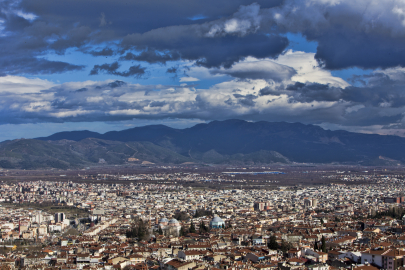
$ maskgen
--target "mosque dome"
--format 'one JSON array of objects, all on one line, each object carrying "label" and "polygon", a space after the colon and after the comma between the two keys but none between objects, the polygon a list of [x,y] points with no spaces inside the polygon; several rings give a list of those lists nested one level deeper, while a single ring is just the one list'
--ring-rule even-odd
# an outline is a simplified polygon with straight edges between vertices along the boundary
[{"label": "mosque dome", "polygon": [[162,226],[166,226],[168,223],[169,222],[167,218],[162,218],[159,222],[160,225]]},{"label": "mosque dome", "polygon": [[216,214],[212,220],[211,220],[210,224],[210,228],[223,228],[225,226],[225,222],[218,216]]},{"label": "mosque dome", "polygon": [[212,220],[212,222],[224,222],[219,216],[215,216]]},{"label": "mosque dome", "polygon": [[173,218],[173,220],[172,218],[169,222],[169,226],[179,226],[179,221],[178,220]]}]

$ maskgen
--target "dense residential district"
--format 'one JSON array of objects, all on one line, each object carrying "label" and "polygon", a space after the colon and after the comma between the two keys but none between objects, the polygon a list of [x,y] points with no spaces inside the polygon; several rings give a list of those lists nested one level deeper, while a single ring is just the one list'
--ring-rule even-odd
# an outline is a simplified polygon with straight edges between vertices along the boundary
[{"label": "dense residential district", "polygon": [[276,269],[311,269],[316,270],[339,269],[405,269],[405,202],[403,181],[394,175],[375,177],[369,177],[370,183],[356,184],[350,175],[336,175],[344,182],[339,184],[280,186],[270,189],[220,189],[207,189],[184,187],[180,184],[165,184],[130,182],[124,184],[97,182],[82,182],[20,181],[0,183],[0,226],[1,230],[0,257],[1,269],[158,269],[177,270],[200,269],[255,269],[259,270]]}]

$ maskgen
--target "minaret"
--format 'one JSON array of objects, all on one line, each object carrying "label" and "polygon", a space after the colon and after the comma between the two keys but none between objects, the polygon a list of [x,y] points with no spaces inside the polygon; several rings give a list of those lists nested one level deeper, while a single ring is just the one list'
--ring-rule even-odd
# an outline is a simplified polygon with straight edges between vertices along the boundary
[{"label": "minaret", "polygon": [[151,208],[149,211],[149,216],[148,223],[150,229],[151,227]]}]

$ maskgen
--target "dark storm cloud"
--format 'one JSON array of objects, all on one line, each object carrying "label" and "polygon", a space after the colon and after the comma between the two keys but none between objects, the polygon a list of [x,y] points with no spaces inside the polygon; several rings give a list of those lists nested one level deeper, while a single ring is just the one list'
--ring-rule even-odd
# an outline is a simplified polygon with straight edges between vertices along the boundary
[{"label": "dark storm cloud", "polygon": [[5,25],[4,30],[8,32],[16,32],[21,30],[30,26],[30,22],[27,20],[15,14],[8,14],[3,17],[7,20]]},{"label": "dark storm cloud", "polygon": [[89,52],[91,55],[96,56],[111,56],[115,53],[114,52],[111,48],[103,48],[102,50],[98,51],[93,50]]},{"label": "dark storm cloud", "polygon": [[165,101],[154,101],[149,104],[151,108],[152,107],[161,107],[167,104]]},{"label": "dark storm cloud", "polygon": [[116,72],[119,67],[119,66],[118,62],[115,62],[111,64],[95,65],[91,71],[90,70],[90,75],[98,75],[99,73],[99,71],[104,71],[109,74]]},{"label": "dark storm cloud", "polygon": [[140,78],[146,74],[145,69],[146,71],[146,68],[139,65],[135,65],[130,67],[128,71],[123,71],[125,72],[118,71],[118,68],[121,66],[117,63],[119,62],[115,62],[111,64],[95,65],[93,68],[90,72],[90,75],[96,75],[100,73],[98,72],[106,72],[104,73],[125,77],[132,77]]},{"label": "dark storm cloud", "polygon": [[[385,74],[381,72],[376,72],[371,75],[361,76],[365,86],[349,86],[345,88],[335,87],[330,85],[315,83],[302,83],[298,82],[284,86],[273,87],[266,87],[258,91],[260,97],[279,97],[282,95],[287,96],[290,104],[313,104],[326,102],[334,104],[330,111],[322,110],[324,122],[334,123],[349,126],[391,125],[403,121],[405,106],[405,94],[403,90],[405,86],[405,82],[402,70],[390,70]],[[318,113],[320,109],[306,111],[304,115],[297,117],[301,122],[309,121],[309,123],[315,121],[314,116]],[[332,110],[335,115],[331,114]]]},{"label": "dark storm cloud", "polygon": [[158,51],[150,49],[141,52],[140,54],[136,55],[130,52],[126,53],[126,55],[121,57],[120,56],[120,60],[128,60],[143,61],[147,62],[151,64],[158,63],[162,63],[164,64],[169,61],[175,61],[180,59],[180,54],[176,52],[168,53],[159,53]]},{"label": "dark storm cloud", "polygon": [[11,55],[0,55],[0,62],[2,63],[0,66],[0,76],[9,75],[32,74],[48,74],[61,73],[69,71],[76,71],[81,70],[85,67],[81,65],[75,65],[64,62],[58,61],[50,61],[45,59],[37,58],[30,56],[25,56],[17,55],[13,58],[11,58]]},{"label": "dark storm cloud", "polygon": [[394,81],[387,77],[383,80],[374,78],[381,78],[381,74],[375,74],[375,77],[371,77],[367,78],[372,82],[363,87],[351,86],[344,88],[336,87],[329,85],[314,83],[303,84],[299,82],[275,89],[271,89],[268,87],[264,88],[259,91],[259,95],[263,96],[268,95],[278,95],[285,94],[293,98],[294,102],[302,102],[309,103],[313,101],[327,101],[325,102],[341,101],[350,102],[354,104],[359,104],[378,108],[379,107],[401,108],[405,106],[405,94],[403,91],[404,83]]},{"label": "dark storm cloud", "polygon": [[[238,0],[232,1],[191,1],[179,0],[164,2],[158,0],[144,1],[97,1],[97,5],[91,0],[38,0],[34,1],[25,0],[21,1],[2,1],[0,15],[2,22],[0,42],[1,47],[0,60],[7,65],[2,66],[1,74],[18,74],[26,73],[35,74],[61,72],[81,69],[82,65],[62,64],[54,68],[38,59],[51,52],[62,55],[71,47],[96,56],[113,56],[115,52],[110,48],[111,44],[118,47],[116,52],[121,55],[120,61],[144,61],[152,64],[180,60],[191,60],[204,67],[229,67],[248,56],[259,58],[276,57],[286,49],[289,40],[280,33],[300,33],[309,40],[319,43],[315,58],[328,69],[338,69],[355,66],[365,68],[404,66],[405,60],[403,17],[405,7],[400,1],[380,2],[356,2],[344,0],[338,2],[289,0],[259,1]],[[27,60],[43,62],[36,64],[26,64]],[[188,19],[198,16],[204,19],[195,21]]]},{"label": "dark storm cloud", "polygon": [[[60,0],[56,2],[51,0],[39,0],[33,1],[27,0],[23,0],[20,5],[23,10],[27,12],[31,12],[37,15],[45,21],[52,21],[57,24],[70,25],[78,23],[102,30],[112,30],[116,36],[123,36],[134,33],[143,33],[158,28],[174,25],[189,25],[196,22],[188,19],[197,15],[202,15],[208,19],[198,21],[203,21],[230,16],[242,5],[249,5],[254,2],[250,0],[203,0],[190,1],[184,0],[175,0],[168,2],[159,0],[137,1],[113,0],[115,1],[102,0],[95,2],[91,0]],[[280,4],[282,0],[260,0],[254,1],[264,8],[268,8],[276,6]]]},{"label": "dark storm cloud", "polygon": [[123,46],[127,48],[140,49],[146,46],[150,46],[156,50],[169,50],[173,55],[177,53],[181,55],[182,59],[195,60],[197,65],[209,68],[222,66],[229,69],[234,63],[239,61],[248,56],[252,56],[257,58],[274,57],[280,54],[288,46],[288,40],[284,37],[272,35],[268,36],[264,35],[250,35],[246,37],[230,36],[212,38],[192,36],[191,29],[184,28],[183,30],[175,29],[161,29],[141,35],[137,34],[128,36],[123,39]]},{"label": "dark storm cloud", "polygon": [[275,34],[260,32],[260,28],[261,16],[259,15],[260,7],[257,3],[246,6],[241,6],[232,16],[223,18],[200,24],[170,26],[154,29],[144,33],[136,33],[128,35],[122,39],[121,45],[125,50],[148,51],[154,52],[152,56],[159,52],[165,52],[165,54],[178,55],[183,59],[196,61],[197,65],[209,68],[216,67],[222,67],[229,68],[235,63],[249,56],[258,58],[275,57],[282,53],[288,45],[288,39],[282,36]]},{"label": "dark storm cloud", "polygon": [[117,80],[113,82],[108,84],[109,87],[114,88],[123,86],[127,85],[127,83],[123,81],[122,81]]},{"label": "dark storm cloud", "polygon": [[[111,42],[116,43],[122,41],[121,56],[120,60],[129,60],[144,61],[150,63],[164,63],[181,59],[198,61],[199,65],[209,67],[222,65],[227,67],[249,55],[259,57],[276,56],[283,51],[288,43],[287,39],[276,34],[266,37],[263,33],[256,35],[256,24],[241,35],[253,34],[249,37],[230,38],[224,37],[224,29],[218,32],[219,37],[202,37],[200,32],[193,31],[209,22],[218,22],[218,18],[225,18],[236,16],[242,20],[254,20],[253,16],[244,14],[243,5],[250,5],[251,1],[244,0],[228,1],[195,1],[191,2],[182,0],[172,1],[168,3],[154,0],[145,2],[111,1],[98,1],[96,6],[92,0],[78,1],[70,1],[62,0],[57,2],[46,0],[33,1],[3,1],[0,17],[3,21],[2,33],[7,33],[0,38],[0,43],[12,44],[7,50],[2,50],[0,58],[13,59],[13,65],[2,66],[7,71],[1,74],[17,74],[23,72],[33,74],[60,72],[80,69],[82,65],[75,66],[66,63],[64,68],[53,69],[40,63],[27,69],[27,65],[14,56],[23,55],[32,61],[52,51],[63,56],[68,48],[75,48],[95,56],[114,56],[114,51],[107,46],[103,48],[103,44]],[[164,35],[155,40],[149,39],[152,32],[168,27],[176,28],[174,32],[184,31],[183,35],[177,33],[171,42],[168,36]],[[258,1],[257,7],[269,8],[280,4],[281,0],[272,1]],[[189,19],[199,14],[205,18],[197,22]],[[118,74],[124,76],[134,72]],[[91,49],[92,46],[98,49]]]},{"label": "dark storm cloud", "polygon": [[69,71],[82,70],[85,65],[76,65],[60,61],[51,61],[41,57],[46,53],[49,48],[49,41],[55,38],[64,31],[59,27],[45,22],[36,21],[32,22],[13,13],[13,5],[3,7],[3,16],[0,17],[3,21],[4,29],[0,30],[0,47],[2,48],[0,52],[0,75],[7,75],[34,74],[44,74],[61,73]]},{"label": "dark storm cloud", "polygon": [[238,99],[238,103],[244,106],[253,107],[255,104],[254,100],[258,98],[257,96],[251,94],[245,95],[238,94],[234,94],[233,96]]},{"label": "dark storm cloud", "polygon": [[172,68],[168,68],[166,72],[167,73],[172,74],[176,74],[178,70],[178,67],[170,67]]},{"label": "dark storm cloud", "polygon": [[77,26],[67,31],[64,35],[64,36],[58,39],[51,44],[49,45],[49,49],[53,50],[54,51],[58,54],[64,54],[67,48],[80,48],[85,45],[88,44],[91,40],[91,36],[92,30],[90,27],[86,26]]},{"label": "dark storm cloud", "polygon": [[345,89],[317,83],[303,84],[298,82],[292,85],[288,85],[285,90],[291,93],[295,101],[303,102],[322,101],[338,101],[342,99],[346,101],[352,101],[348,99],[346,100],[343,98],[345,90],[350,92],[351,87],[348,87]]},{"label": "dark storm cloud", "polygon": [[318,45],[315,58],[328,69],[341,69],[350,67],[373,68],[385,68],[405,65],[405,51],[403,46],[405,39],[403,15],[405,8],[402,1],[377,2],[363,1],[314,1],[286,0],[283,4],[275,8],[263,10],[264,23],[270,28],[276,28],[282,32],[300,33],[311,41],[316,41]]},{"label": "dark storm cloud", "polygon": [[[171,74],[172,75],[171,77],[172,79],[176,79],[178,76],[177,72],[179,71],[179,67],[178,66],[175,66],[168,68],[166,71],[167,74]],[[184,73],[185,75],[185,70]]]},{"label": "dark storm cloud", "polygon": [[396,66],[405,66],[405,49],[403,45],[405,42],[405,37],[387,37],[383,35],[370,35],[362,32],[354,31],[351,29],[345,29],[343,32],[340,28],[324,34],[322,37],[316,38],[319,43],[315,57],[317,60],[324,64],[325,68],[330,69],[341,69],[356,66],[366,68],[384,68]]},{"label": "dark storm cloud", "polygon": [[262,96],[270,95],[277,96],[281,95],[281,92],[273,89],[269,87],[265,87],[265,88],[259,90],[259,95]]}]

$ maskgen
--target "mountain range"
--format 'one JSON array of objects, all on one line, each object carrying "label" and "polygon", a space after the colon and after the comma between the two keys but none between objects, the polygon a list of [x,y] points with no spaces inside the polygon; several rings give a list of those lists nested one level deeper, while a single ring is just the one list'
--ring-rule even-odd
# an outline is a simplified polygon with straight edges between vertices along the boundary
[{"label": "mountain range", "polygon": [[47,137],[0,142],[0,167],[33,169],[40,168],[68,168],[79,167],[98,163],[117,164],[123,164],[128,162],[161,163],[172,163],[177,164],[186,162],[224,164],[250,164],[289,163],[293,162],[306,163],[337,163],[371,165],[398,165],[405,161],[405,138],[395,136],[355,133],[341,130],[335,131],[325,130],[318,126],[298,123],[274,122],[249,122],[241,120],[225,120],[196,125],[192,127],[183,129],[177,129],[161,125],[153,125],[133,128],[121,131],[113,131],[102,134],[96,132],[84,131],[59,132]]}]

